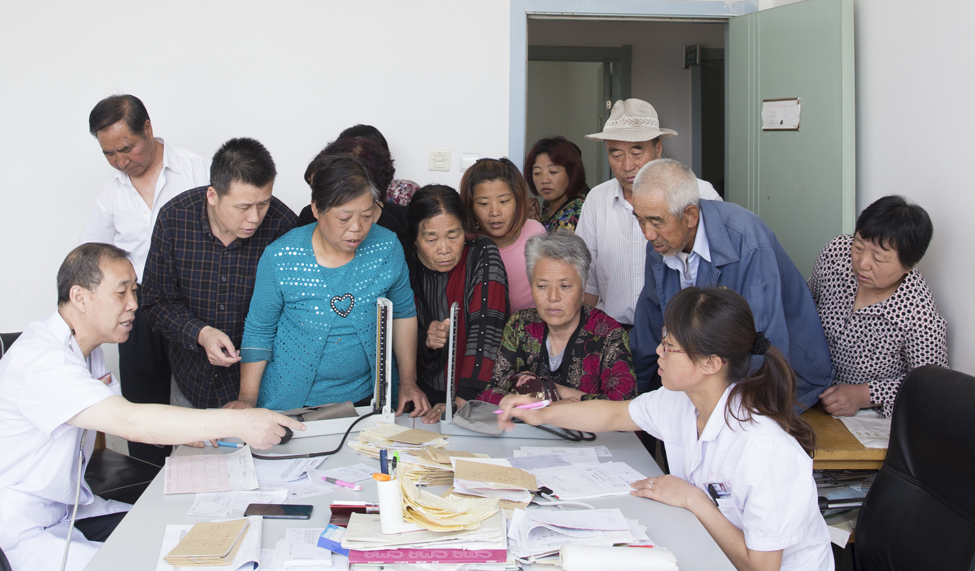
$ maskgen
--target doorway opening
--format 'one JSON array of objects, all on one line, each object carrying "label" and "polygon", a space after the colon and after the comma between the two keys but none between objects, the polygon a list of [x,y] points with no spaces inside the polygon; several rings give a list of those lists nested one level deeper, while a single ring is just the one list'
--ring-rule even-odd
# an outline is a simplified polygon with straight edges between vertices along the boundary
[{"label": "doorway opening", "polygon": [[585,140],[585,135],[600,131],[608,117],[613,101],[630,98],[632,49],[628,44],[618,48],[563,46],[529,46],[527,73],[527,117],[525,149],[529,149],[538,140],[560,134],[577,145],[582,152],[587,185],[591,188],[611,177],[607,158],[602,150],[602,142]]},{"label": "doorway opening", "polygon": [[[587,182],[591,188],[609,179],[611,175],[602,142],[585,140],[584,135],[601,131],[614,101],[633,97],[648,101],[657,110],[661,126],[678,131],[678,136],[664,140],[664,155],[691,166],[699,177],[709,181],[722,196],[724,184],[724,73],[723,54],[727,24],[722,22],[556,19],[529,17],[527,24],[528,54],[525,152],[540,138],[563,135],[582,150]],[[699,67],[683,68],[683,49],[684,45],[701,45],[703,58]]]}]

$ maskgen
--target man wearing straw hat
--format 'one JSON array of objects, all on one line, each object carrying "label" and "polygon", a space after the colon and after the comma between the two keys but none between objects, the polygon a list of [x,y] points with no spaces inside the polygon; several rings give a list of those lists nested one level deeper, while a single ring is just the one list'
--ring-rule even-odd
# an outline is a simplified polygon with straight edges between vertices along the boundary
[{"label": "man wearing straw hat", "polygon": [[[585,289],[585,303],[597,307],[629,329],[633,325],[636,304],[644,285],[647,241],[633,214],[632,188],[637,172],[646,164],[662,156],[662,139],[678,135],[674,130],[660,128],[657,112],[649,103],[638,99],[617,100],[602,132],[586,136],[587,140],[604,140],[611,170],[615,178],[593,188],[588,195],[582,209],[576,232],[584,239],[592,254],[592,267]],[[698,180],[701,199],[722,200],[711,184]]]}]

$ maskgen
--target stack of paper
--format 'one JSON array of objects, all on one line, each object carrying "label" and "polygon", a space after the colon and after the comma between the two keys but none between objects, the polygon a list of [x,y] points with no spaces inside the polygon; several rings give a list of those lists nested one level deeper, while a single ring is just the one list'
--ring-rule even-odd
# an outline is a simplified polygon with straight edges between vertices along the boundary
[{"label": "stack of paper", "polygon": [[513,452],[514,458],[528,458],[541,456],[557,458],[569,464],[598,464],[600,462],[596,447],[527,447],[527,446]]},{"label": "stack of paper", "polygon": [[213,453],[187,456],[167,457],[164,470],[164,494],[170,494],[253,490],[259,487],[255,466],[249,446],[245,446],[229,454]]},{"label": "stack of paper", "polygon": [[254,460],[257,477],[262,484],[277,482],[288,482],[300,479],[310,470],[315,468],[323,462],[325,458],[306,458],[273,460],[259,459]]},{"label": "stack of paper", "polygon": [[589,457],[591,451],[598,458],[606,458],[613,457],[607,446],[585,447],[577,446],[547,447],[523,446],[518,450],[514,452],[514,456],[556,455],[579,456]]},{"label": "stack of paper", "polygon": [[563,544],[573,544],[611,546],[617,544],[627,544],[642,540],[649,542],[643,527],[639,526],[636,521],[626,519],[618,509],[577,510],[538,510],[514,510],[508,531],[509,549],[519,560],[532,561],[538,558],[555,554]]},{"label": "stack of paper", "polygon": [[236,570],[251,563],[256,564],[260,561],[260,548],[262,532],[262,519],[258,517],[247,518],[218,522],[187,525],[168,525],[165,533],[157,571],[170,571],[176,568],[189,567],[222,566],[230,570]]},{"label": "stack of paper", "polygon": [[524,503],[530,502],[534,493],[538,488],[535,476],[521,469],[490,463],[459,459],[455,461],[454,482],[454,491],[460,494]]},{"label": "stack of paper", "polygon": [[427,447],[443,447],[447,445],[447,440],[438,433],[421,429],[413,429],[393,424],[386,424],[380,423],[375,426],[362,429],[359,433],[357,440],[347,442],[358,454],[375,459],[379,458],[380,449],[397,450],[412,450]]},{"label": "stack of paper", "polygon": [[507,549],[507,539],[505,533],[504,517],[500,511],[481,523],[479,530],[440,532],[423,530],[391,535],[384,535],[381,530],[380,515],[353,513],[341,544],[343,548],[360,551],[370,551],[396,549],[422,549],[426,548],[480,550]]},{"label": "stack of paper", "polygon": [[886,418],[875,410],[869,409],[859,410],[853,417],[838,417],[865,448],[887,449],[889,443],[891,427],[891,418]]},{"label": "stack of paper", "polygon": [[331,571],[333,566],[332,552],[317,546],[318,537],[322,532],[323,528],[293,528],[287,530],[285,537],[277,542],[269,571],[287,571],[291,570],[310,571]]},{"label": "stack of paper", "polygon": [[411,473],[412,464],[403,464],[398,467],[398,480],[402,494],[404,522],[414,523],[428,530],[440,532],[478,530],[481,526],[481,522],[497,514],[499,510],[497,498],[476,498],[442,497],[423,490],[416,482]]},{"label": "stack of paper", "polygon": [[489,458],[489,455],[468,452],[447,450],[440,448],[427,447],[423,449],[407,452],[400,452],[400,465],[410,464],[411,476],[415,482],[425,486],[448,486],[453,484],[453,467],[451,462],[452,458]]},{"label": "stack of paper", "polygon": [[600,464],[584,465],[532,470],[539,484],[553,490],[555,496],[562,500],[574,500],[628,494],[632,491],[631,483],[646,478],[623,462],[609,462]]},{"label": "stack of paper", "polygon": [[[370,478],[375,470],[361,463],[353,466],[328,468],[324,470],[316,470],[323,462],[323,458],[304,458],[285,460],[255,460],[256,470],[261,487],[267,489],[285,489],[289,500],[297,500],[335,492],[338,488],[321,479],[327,476],[350,482],[355,482]],[[263,502],[267,503],[280,503],[278,502]]]},{"label": "stack of paper", "polygon": [[275,490],[263,490],[259,489],[251,491],[200,493],[196,494],[195,500],[187,514],[188,517],[203,517],[212,518],[225,517],[234,511],[244,512],[249,504],[273,504],[284,503],[288,497],[287,489]]}]

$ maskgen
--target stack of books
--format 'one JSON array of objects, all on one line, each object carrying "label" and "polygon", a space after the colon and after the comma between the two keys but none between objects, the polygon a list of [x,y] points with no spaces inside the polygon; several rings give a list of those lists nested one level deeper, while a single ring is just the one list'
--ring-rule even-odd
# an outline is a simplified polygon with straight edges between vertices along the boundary
[{"label": "stack of books", "polygon": [[353,513],[346,532],[341,541],[341,546],[349,551],[349,562],[360,568],[364,565],[440,563],[455,563],[478,564],[478,568],[503,570],[516,568],[513,560],[508,557],[504,517],[501,512],[495,512],[493,516],[483,522],[479,529],[468,531],[436,532],[425,530],[388,535],[382,533],[378,515]]}]

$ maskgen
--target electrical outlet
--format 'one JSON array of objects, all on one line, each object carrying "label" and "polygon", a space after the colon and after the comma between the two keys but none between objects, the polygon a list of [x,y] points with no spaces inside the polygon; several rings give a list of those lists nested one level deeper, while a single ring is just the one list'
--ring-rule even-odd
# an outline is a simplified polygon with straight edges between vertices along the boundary
[{"label": "electrical outlet", "polygon": [[450,171],[450,151],[441,149],[432,149],[429,151],[428,166],[428,170],[435,171]]},{"label": "electrical outlet", "polygon": [[460,168],[462,172],[473,166],[480,157],[480,155],[476,153],[462,153],[461,158]]}]

